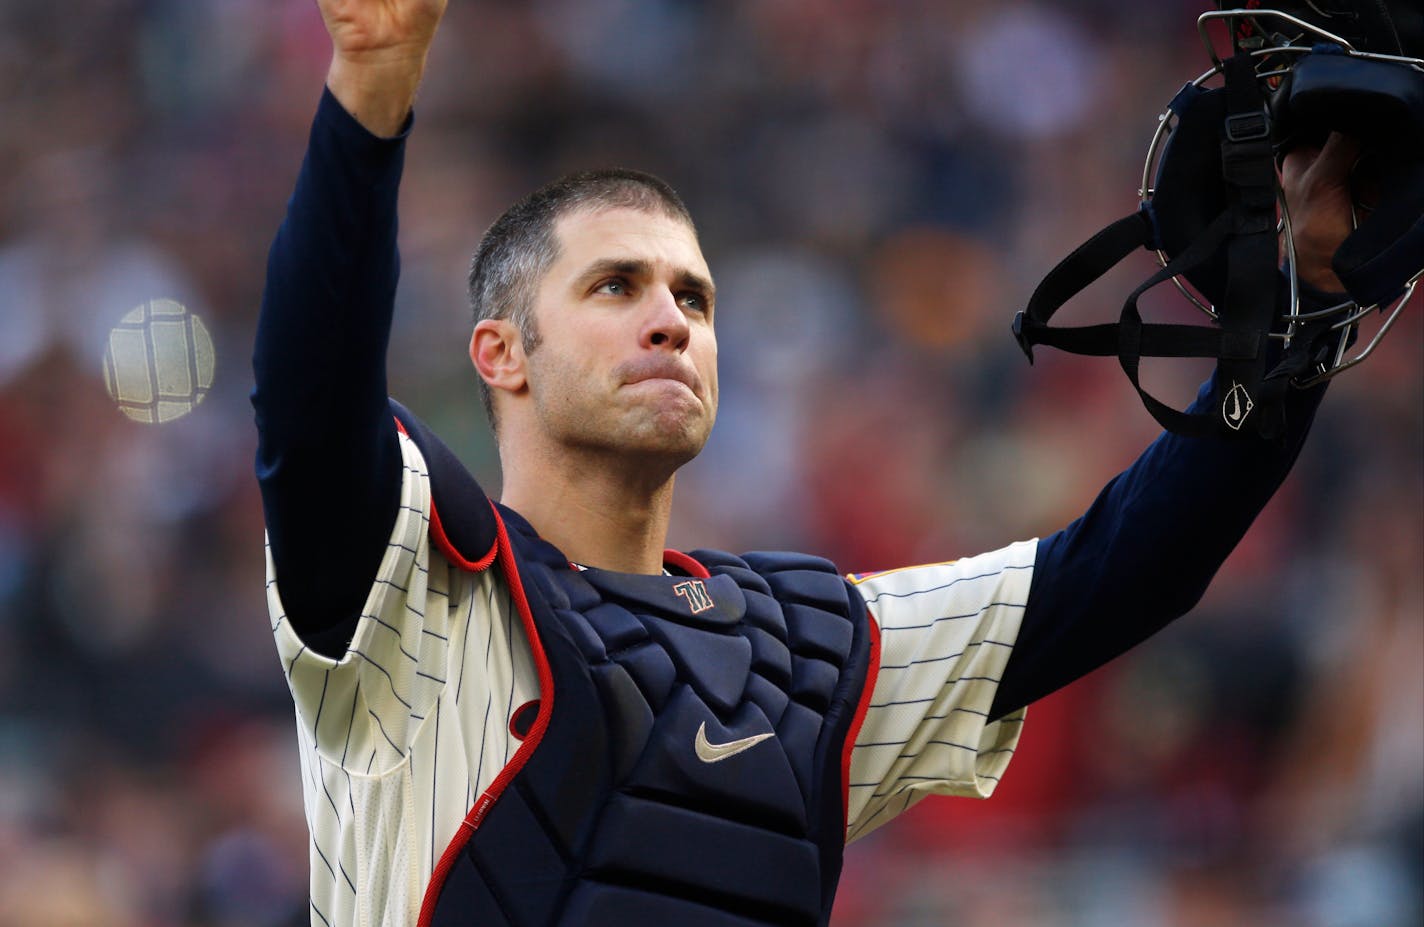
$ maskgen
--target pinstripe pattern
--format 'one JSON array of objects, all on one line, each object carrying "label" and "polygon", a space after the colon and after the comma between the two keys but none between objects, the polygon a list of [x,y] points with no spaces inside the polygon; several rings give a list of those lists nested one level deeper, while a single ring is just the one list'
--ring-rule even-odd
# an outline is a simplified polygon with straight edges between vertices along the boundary
[{"label": "pinstripe pattern", "polygon": [[851,759],[847,841],[854,840],[886,822],[929,794],[988,797],[1010,760],[1022,726],[1022,711],[989,725],[987,715],[1018,630],[1030,584],[1037,542],[1028,541],[972,558],[852,578],[882,630],[880,672]]},{"label": "pinstripe pattern", "polygon": [[[476,576],[451,566],[429,540],[430,492],[425,462],[411,440],[400,436],[405,468],[398,519],[347,655],[337,662],[305,648],[285,618],[270,552],[267,559],[269,608],[277,647],[295,702],[306,815],[310,832],[311,924],[410,927],[417,918],[422,893],[441,854],[474,801],[498,775],[518,745],[507,729],[513,708],[538,697],[535,667],[507,588],[490,569]],[[852,756],[849,840],[868,832],[929,793],[988,796],[1011,756],[1022,715],[988,726],[985,715],[1015,636],[1028,587],[1035,546],[1031,541],[982,557],[859,578],[857,584],[882,628],[882,668]]]},{"label": "pinstripe pattern", "polygon": [[406,468],[397,522],[347,655],[335,662],[304,647],[285,619],[270,553],[268,557],[268,600],[278,650],[295,702],[306,815],[311,836],[311,924],[386,927],[413,925],[429,875],[476,796],[495,779],[513,751],[507,725],[513,707],[538,696],[528,644],[504,584],[494,582],[492,570],[475,576],[451,566],[429,541],[429,484],[423,459],[408,438],[400,436]]}]

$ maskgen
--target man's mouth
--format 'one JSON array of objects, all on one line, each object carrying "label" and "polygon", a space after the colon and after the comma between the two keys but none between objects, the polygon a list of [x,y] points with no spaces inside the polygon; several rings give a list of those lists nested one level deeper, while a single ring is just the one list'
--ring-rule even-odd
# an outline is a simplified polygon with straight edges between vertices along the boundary
[{"label": "man's mouth", "polygon": [[638,383],[657,381],[671,381],[683,385],[696,395],[700,395],[698,387],[699,379],[695,373],[679,365],[665,362],[637,363],[629,365],[629,369],[625,370],[623,378],[625,385],[634,385]]}]

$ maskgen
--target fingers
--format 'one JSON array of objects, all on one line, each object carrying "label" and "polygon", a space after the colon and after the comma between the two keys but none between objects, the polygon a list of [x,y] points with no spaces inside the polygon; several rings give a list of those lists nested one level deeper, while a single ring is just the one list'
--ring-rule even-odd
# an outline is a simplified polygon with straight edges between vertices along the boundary
[{"label": "fingers", "polygon": [[344,108],[373,134],[388,138],[400,131],[413,104],[417,88],[424,72],[427,54],[446,6],[445,0],[317,0],[332,40],[333,56],[327,76],[327,86]]},{"label": "fingers", "polygon": [[1321,184],[1334,187],[1342,187],[1347,184],[1350,173],[1360,156],[1362,147],[1358,139],[1333,131],[1322,146],[1303,146],[1290,151],[1285,157],[1282,164],[1282,182],[1288,188],[1306,184]]},{"label": "fingers", "polygon": [[1302,147],[1289,153],[1282,163],[1281,182],[1292,224],[1292,231],[1301,278],[1322,290],[1339,291],[1342,286],[1331,265],[1333,255],[1354,226],[1350,185],[1351,173],[1360,155],[1361,147],[1356,139],[1333,132],[1320,147]]},{"label": "fingers", "polygon": [[336,50],[349,56],[377,55],[414,49],[421,55],[429,46],[446,6],[445,0],[316,0]]},{"label": "fingers", "polygon": [[1298,188],[1304,175],[1320,156],[1322,148],[1310,146],[1301,146],[1293,149],[1285,155],[1281,165],[1281,177],[1283,187],[1288,191]]},{"label": "fingers", "polygon": [[1350,172],[1360,155],[1361,145],[1358,139],[1333,131],[1311,165],[1310,170],[1317,173],[1321,179],[1330,182],[1346,183]]}]

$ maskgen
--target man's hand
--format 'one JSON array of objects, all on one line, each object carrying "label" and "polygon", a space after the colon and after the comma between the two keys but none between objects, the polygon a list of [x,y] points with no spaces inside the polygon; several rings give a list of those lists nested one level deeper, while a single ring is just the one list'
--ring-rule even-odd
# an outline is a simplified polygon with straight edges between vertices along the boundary
[{"label": "man's hand", "polygon": [[333,42],[333,56],[326,85],[341,104],[367,129],[377,135],[390,136],[399,131],[413,103],[424,68],[428,50],[446,6],[446,0],[316,0]]},{"label": "man's hand", "polygon": [[1286,155],[1282,168],[1282,182],[1290,218],[1300,278],[1314,287],[1329,292],[1341,292],[1344,288],[1331,266],[1331,259],[1345,237],[1353,230],[1350,173],[1359,156],[1360,146],[1353,138],[1332,132],[1322,148],[1299,148]]}]

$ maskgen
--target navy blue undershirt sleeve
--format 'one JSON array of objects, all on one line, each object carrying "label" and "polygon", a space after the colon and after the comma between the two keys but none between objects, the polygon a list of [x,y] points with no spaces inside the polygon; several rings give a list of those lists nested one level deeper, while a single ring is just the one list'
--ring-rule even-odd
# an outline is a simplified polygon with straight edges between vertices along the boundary
[{"label": "navy blue undershirt sleeve", "polygon": [[308,148],[286,216],[271,247],[253,361],[256,384],[252,396],[259,438],[256,463],[271,551],[287,618],[307,645],[334,658],[344,652],[382,558],[399,503],[402,464],[396,428],[388,406],[385,361],[399,269],[396,210],[406,131],[392,140],[372,136],[325,90],[312,126]]},{"label": "navy blue undershirt sleeve", "polygon": [[[1060,688],[1138,644],[1195,605],[1222,564],[1287,475],[1297,457],[1324,391],[1323,386],[1289,395],[1285,434],[1277,439],[1187,438],[1165,432],[1125,471],[1109,482],[1083,516],[1039,543],[1031,588],[1019,635],[992,705],[991,717],[999,718]],[[1202,412],[1210,398],[1208,382],[1189,411]]]}]

